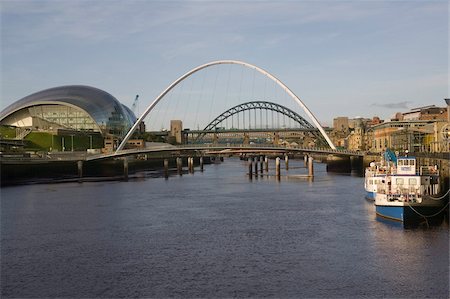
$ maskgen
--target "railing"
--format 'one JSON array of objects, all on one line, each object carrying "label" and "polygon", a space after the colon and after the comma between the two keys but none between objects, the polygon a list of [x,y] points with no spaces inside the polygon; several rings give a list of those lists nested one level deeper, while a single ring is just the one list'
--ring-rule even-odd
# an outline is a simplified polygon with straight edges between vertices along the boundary
[{"label": "railing", "polygon": [[256,144],[220,144],[203,144],[205,145],[194,144],[190,145],[189,144],[185,145],[180,145],[176,148],[185,149],[213,149],[211,148],[221,149],[278,149],[288,151],[297,151],[325,153],[339,154],[359,156],[364,156],[365,153],[360,151],[356,151],[336,149],[326,148],[310,147],[288,146],[278,145]]},{"label": "railing", "polygon": [[294,146],[289,146],[289,147],[278,145],[254,144],[250,144],[246,145],[242,144],[199,144],[185,144],[187,145],[169,146],[171,145],[139,149],[127,149],[108,154],[94,155],[88,157],[87,160],[92,160],[128,156],[148,153],[153,152],[165,152],[188,151],[217,150],[224,150],[228,149],[237,151],[241,150],[245,150],[249,151],[254,150],[255,152],[259,150],[271,151],[298,152],[310,152],[328,154],[332,154],[354,156],[364,156],[363,152],[325,148],[310,148]]},{"label": "railing", "polygon": [[28,128],[16,128],[16,137],[13,139],[18,140],[23,140],[26,136],[32,132],[32,129]]}]

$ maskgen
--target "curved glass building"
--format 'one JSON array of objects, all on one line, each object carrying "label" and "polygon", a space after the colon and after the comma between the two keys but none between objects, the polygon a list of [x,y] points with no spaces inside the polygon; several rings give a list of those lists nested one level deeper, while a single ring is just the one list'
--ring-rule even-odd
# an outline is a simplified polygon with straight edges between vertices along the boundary
[{"label": "curved glass building", "polygon": [[97,132],[101,133],[104,137],[111,135],[119,137],[124,136],[134,123],[136,121],[136,117],[130,109],[122,104],[114,97],[110,94],[102,90],[93,87],[78,85],[51,88],[37,92],[21,99],[7,107],[0,114],[0,124],[19,127],[23,127],[40,130],[47,130],[64,129],[82,131]]}]

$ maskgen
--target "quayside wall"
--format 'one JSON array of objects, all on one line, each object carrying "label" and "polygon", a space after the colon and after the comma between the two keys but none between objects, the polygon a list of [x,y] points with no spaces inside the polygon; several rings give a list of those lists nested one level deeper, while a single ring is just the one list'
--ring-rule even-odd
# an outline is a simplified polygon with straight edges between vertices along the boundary
[{"label": "quayside wall", "polygon": [[[2,186],[36,183],[44,183],[91,180],[120,179],[127,175],[143,171],[154,171],[163,173],[164,169],[164,160],[168,159],[168,167],[172,169],[177,167],[177,157],[155,158],[145,160],[128,158],[126,164],[122,158],[96,161],[82,161],[72,160],[68,161],[60,160],[44,160],[34,159],[4,160],[0,161],[1,173],[0,182]],[[182,157],[182,166],[187,168],[188,162],[188,157]],[[203,157],[203,163],[207,164],[211,163],[211,157]],[[199,165],[199,158],[194,156],[194,166]],[[127,172],[125,176],[125,164]]]}]

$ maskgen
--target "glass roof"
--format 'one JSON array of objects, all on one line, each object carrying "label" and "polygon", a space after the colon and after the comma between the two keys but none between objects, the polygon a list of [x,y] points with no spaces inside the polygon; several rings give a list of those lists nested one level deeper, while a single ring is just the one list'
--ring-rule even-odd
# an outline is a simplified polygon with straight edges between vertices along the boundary
[{"label": "glass roof", "polygon": [[72,105],[80,108],[88,113],[97,123],[101,127],[106,127],[108,132],[114,132],[115,134],[122,135],[126,133],[136,120],[134,113],[127,107],[123,105],[114,97],[110,94],[102,90],[89,86],[75,85],[52,88],[37,92],[21,99],[7,107],[0,113],[0,121],[13,113],[22,109],[37,105],[46,104],[51,104]]}]

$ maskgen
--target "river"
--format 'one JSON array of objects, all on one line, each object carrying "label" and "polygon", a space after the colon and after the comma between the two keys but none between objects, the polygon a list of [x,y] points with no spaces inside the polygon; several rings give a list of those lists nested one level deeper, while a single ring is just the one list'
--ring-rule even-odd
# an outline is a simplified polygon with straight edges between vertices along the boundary
[{"label": "river", "polygon": [[438,226],[404,229],[398,224],[377,219],[373,204],[364,199],[363,177],[327,173],[324,164],[315,163],[315,177],[313,182],[293,175],[306,172],[301,161],[290,161],[289,176],[278,181],[271,176],[250,180],[246,177],[247,164],[231,157],[220,164],[205,165],[205,171],[181,176],[174,174],[166,180],[156,172],[141,173],[127,181],[37,184],[1,188],[1,298],[21,297],[46,298],[62,297],[83,298],[151,297],[216,298],[220,297],[371,298],[411,297],[447,298],[449,294],[449,228],[447,220]]}]

